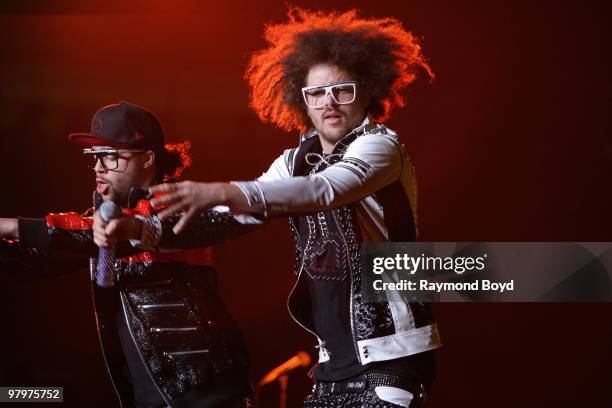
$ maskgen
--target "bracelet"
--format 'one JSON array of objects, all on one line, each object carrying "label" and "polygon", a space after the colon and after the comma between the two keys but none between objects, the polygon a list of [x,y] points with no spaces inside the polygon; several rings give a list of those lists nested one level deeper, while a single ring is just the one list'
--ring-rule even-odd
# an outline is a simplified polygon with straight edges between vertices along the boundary
[{"label": "bracelet", "polygon": [[135,218],[141,221],[142,225],[142,232],[139,240],[131,239],[130,242],[133,247],[150,252],[156,252],[158,251],[157,247],[160,241],[162,232],[162,227],[160,219],[156,216],[150,216],[134,215]]}]

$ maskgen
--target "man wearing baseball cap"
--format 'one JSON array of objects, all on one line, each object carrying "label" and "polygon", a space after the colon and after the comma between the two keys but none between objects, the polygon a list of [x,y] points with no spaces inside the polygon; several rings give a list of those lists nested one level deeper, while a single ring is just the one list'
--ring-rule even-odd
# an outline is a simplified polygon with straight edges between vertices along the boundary
[{"label": "man wearing baseball cap", "polygon": [[122,102],[101,108],[95,114],[91,123],[90,133],[70,133],[69,138],[73,143],[93,147],[84,150],[85,155],[93,159],[96,172],[97,191],[105,200],[110,199],[120,203],[126,199],[130,187],[137,186],[143,189],[153,181],[163,181],[164,177],[178,176],[184,167],[189,165],[189,159],[186,152],[189,147],[188,142],[176,145],[165,145],[163,130],[157,118],[149,111],[139,106],[126,102]]},{"label": "man wearing baseball cap", "polygon": [[[46,261],[59,253],[90,259],[90,270],[96,319],[105,362],[121,406],[142,408],[175,407],[250,407],[251,388],[248,378],[248,358],[245,345],[237,325],[226,309],[216,290],[216,276],[210,247],[161,253],[154,248],[142,248],[139,242],[148,242],[147,236],[158,230],[148,221],[153,213],[146,190],[151,185],[179,176],[184,168],[191,163],[188,155],[189,142],[167,146],[160,122],[151,112],[140,106],[125,101],[101,108],[94,114],[89,133],[71,133],[69,140],[84,147],[84,155],[89,159],[96,178],[93,207],[82,214],[72,212],[49,214],[41,219],[9,218],[0,220],[0,264],[2,268],[26,262],[48,273],[62,273],[68,264],[54,265]],[[123,214],[132,215],[135,222],[126,224],[131,234],[143,239],[116,245],[113,259],[106,266],[93,238],[92,224],[95,211],[103,201],[112,201],[122,208]],[[107,224],[100,219],[101,229]],[[16,240],[13,244],[4,239]]]}]

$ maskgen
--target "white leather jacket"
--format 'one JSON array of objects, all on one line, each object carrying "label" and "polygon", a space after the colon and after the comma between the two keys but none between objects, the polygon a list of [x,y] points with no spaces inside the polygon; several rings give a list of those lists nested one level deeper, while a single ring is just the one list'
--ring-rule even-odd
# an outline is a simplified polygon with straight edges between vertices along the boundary
[{"label": "white leather jacket", "polygon": [[[256,224],[264,224],[267,217],[289,215],[296,246],[296,283],[289,297],[288,308],[295,321],[316,336],[311,320],[308,295],[302,276],[304,270],[315,271],[333,264],[335,258],[346,261],[331,268],[343,268],[351,280],[350,315],[355,348],[360,364],[395,359],[434,349],[441,346],[438,330],[429,304],[406,302],[392,302],[372,303],[364,301],[360,289],[360,242],[416,241],[417,184],[413,166],[394,132],[382,125],[374,125],[366,118],[362,124],[338,141],[330,155],[323,155],[318,136],[311,132],[301,136],[299,148],[287,150],[275,160],[266,172],[255,181],[232,182],[246,194],[249,205],[248,212],[255,215],[233,215],[233,221],[252,228]],[[229,211],[220,206],[197,217],[181,235],[190,234],[193,244],[206,245],[211,234],[217,233],[224,228],[220,224],[210,225],[210,213]],[[319,363],[330,358],[323,341],[317,337],[319,344]],[[340,253],[326,259],[325,245],[341,248]],[[161,246],[165,246],[163,236],[170,237],[172,224],[163,223]]]}]

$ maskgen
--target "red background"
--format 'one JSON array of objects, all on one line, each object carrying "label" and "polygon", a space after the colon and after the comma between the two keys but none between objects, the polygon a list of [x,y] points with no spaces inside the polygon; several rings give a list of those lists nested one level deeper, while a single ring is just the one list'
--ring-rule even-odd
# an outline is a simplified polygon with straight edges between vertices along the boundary
[{"label": "red background", "polygon": [[[419,227],[422,241],[610,241],[612,196],[608,179],[611,172],[609,14],[604,2],[436,1],[333,1],[335,9],[359,8],[366,16],[398,18],[423,41],[424,51],[438,77],[434,83],[420,81],[408,94],[406,108],[395,111],[388,125],[399,133],[414,161],[419,179]],[[284,2],[143,1],[124,3],[65,1],[62,6],[31,2],[0,6],[0,83],[0,192],[0,216],[41,216],[48,212],[81,210],[89,206],[94,179],[79,150],[66,141],[67,132],[87,130],[93,112],[105,104],[125,100],[146,106],[160,117],[169,141],[192,140],[194,165],[185,176],[199,180],[251,179],[259,175],[283,149],[294,146],[298,137],[261,123],[248,107],[248,90],[242,77],[250,53],[263,47],[263,24],[283,21],[287,8]],[[435,304],[445,346],[439,353],[439,376],[431,398],[431,407],[610,406],[612,304],[453,304]],[[100,354],[90,302],[87,273],[82,271],[59,278],[0,284],[1,318],[0,385],[64,385],[66,406],[112,406],[116,403]],[[302,348],[314,356],[313,339],[289,319],[284,303],[292,281],[292,245],[286,224],[279,220],[263,230],[217,248],[222,294],[243,328],[252,354],[254,380]],[[302,370],[291,376],[289,406],[297,406],[310,385]],[[331,2],[293,1],[298,6],[329,9]],[[264,394],[267,406],[275,406],[274,387]]]}]

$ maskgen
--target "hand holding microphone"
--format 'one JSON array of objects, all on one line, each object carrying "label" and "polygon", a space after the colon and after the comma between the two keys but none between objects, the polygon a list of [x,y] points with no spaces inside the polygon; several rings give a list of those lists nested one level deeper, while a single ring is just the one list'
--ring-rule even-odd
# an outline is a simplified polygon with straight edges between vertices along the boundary
[{"label": "hand holding microphone", "polygon": [[[96,278],[96,282],[100,287],[107,288],[114,286],[115,280],[113,264],[115,256],[115,243],[109,241],[106,246],[101,246],[99,252]],[[101,204],[99,211],[96,215],[103,221],[107,223],[122,216],[122,211],[120,207],[112,201],[106,201]]]},{"label": "hand holding microphone", "polygon": [[119,242],[131,239],[140,239],[142,232],[142,225],[141,221],[134,217],[128,216],[120,216],[123,214],[119,212],[119,217],[113,218],[105,218],[108,214],[102,214],[103,203],[99,211],[95,212],[93,226],[93,236],[95,244],[101,248],[109,247]]}]

